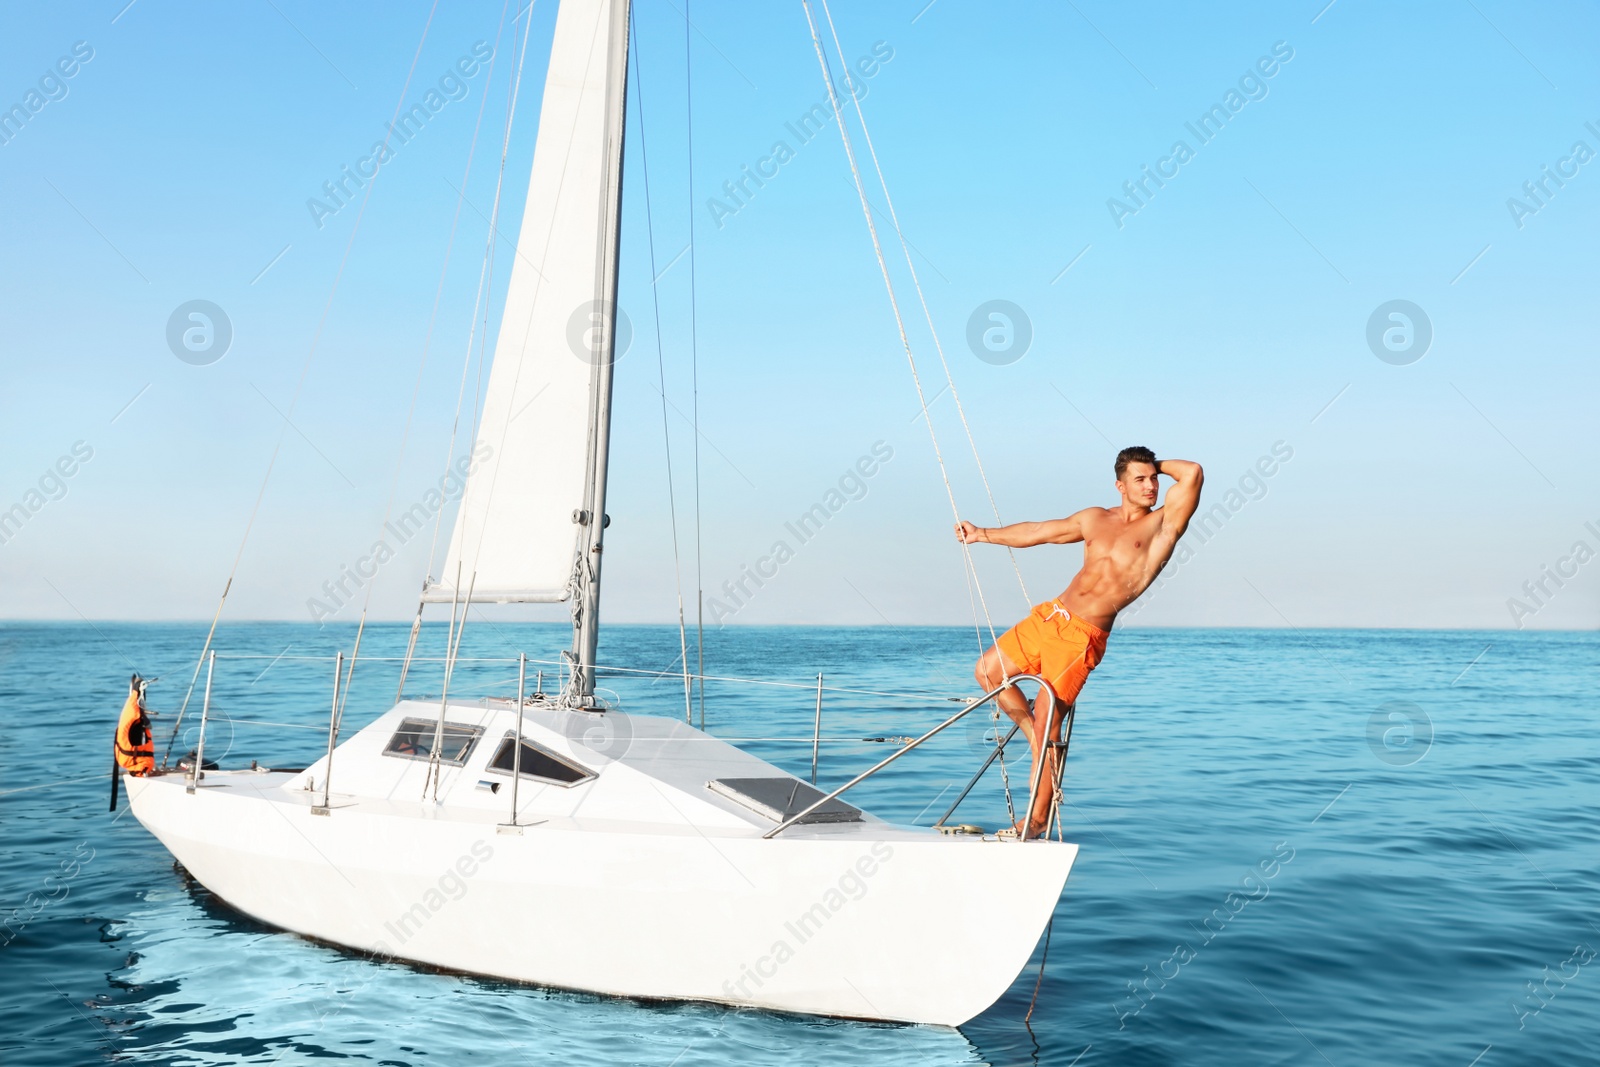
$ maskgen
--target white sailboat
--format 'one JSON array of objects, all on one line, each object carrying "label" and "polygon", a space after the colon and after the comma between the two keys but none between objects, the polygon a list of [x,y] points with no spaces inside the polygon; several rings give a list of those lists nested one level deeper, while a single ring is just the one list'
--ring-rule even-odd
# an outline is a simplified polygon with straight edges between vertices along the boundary
[{"label": "white sailboat", "polygon": [[[483,459],[468,480],[440,581],[429,581],[423,599],[454,606],[488,602],[569,602],[575,633],[562,692],[491,699],[405,700],[340,743],[338,684],[327,755],[303,771],[193,769],[204,766],[204,704],[200,749],[188,771],[127,779],[133,813],[194,877],[229,905],[268,925],[388,958],[554,987],[644,998],[686,999],[833,1016],[958,1025],[988,1008],[1018,976],[1054,911],[1078,846],[890,824],[684,722],[608,709],[595,695],[629,24],[629,0],[561,0],[547,75],[527,203],[475,448]],[[590,325],[588,357],[574,358],[573,327]],[[985,702],[978,699],[923,737],[931,737]]]}]

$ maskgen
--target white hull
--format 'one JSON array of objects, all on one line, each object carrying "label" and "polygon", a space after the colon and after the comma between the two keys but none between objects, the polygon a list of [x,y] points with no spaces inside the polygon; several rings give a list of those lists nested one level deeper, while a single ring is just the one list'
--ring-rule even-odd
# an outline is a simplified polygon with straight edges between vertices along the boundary
[{"label": "white hull", "polygon": [[[701,1000],[814,1014],[957,1025],[992,1005],[1022,969],[1058,899],[1078,846],[954,836],[877,821],[796,825],[769,841],[761,836],[777,823],[705,788],[710,778],[734,775],[792,778],[776,768],[680,723],[654,718],[531,709],[524,714],[524,736],[598,773],[573,787],[520,785],[520,833],[500,830],[509,815],[509,780],[498,795],[478,787],[489,752],[515,721],[509,702],[450,706],[449,719],[483,725],[485,736],[463,768],[446,768],[437,803],[420,799],[427,763],[382,756],[382,747],[403,717],[438,716],[438,707],[407,702],[347,741],[336,752],[330,814],[320,815],[322,763],[301,774],[211,771],[191,795],[180,775],[128,780],[133,812],[197,880],[228,903],[262,922],[340,945],[428,965],[543,985],[635,997]],[[605,721],[599,749],[615,748],[619,730],[629,738],[614,760],[587,744],[583,726]]]}]

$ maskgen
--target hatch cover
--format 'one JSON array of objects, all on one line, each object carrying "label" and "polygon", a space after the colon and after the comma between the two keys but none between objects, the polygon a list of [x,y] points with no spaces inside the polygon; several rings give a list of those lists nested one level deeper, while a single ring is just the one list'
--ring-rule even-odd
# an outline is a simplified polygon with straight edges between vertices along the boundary
[{"label": "hatch cover", "polygon": [[[826,795],[814,787],[795,778],[781,777],[750,778],[728,778],[713,780],[706,784],[709,789],[754,811],[775,822],[785,821]],[[798,821],[803,824],[849,822],[861,821],[862,814],[859,809],[838,799],[832,799]]]}]

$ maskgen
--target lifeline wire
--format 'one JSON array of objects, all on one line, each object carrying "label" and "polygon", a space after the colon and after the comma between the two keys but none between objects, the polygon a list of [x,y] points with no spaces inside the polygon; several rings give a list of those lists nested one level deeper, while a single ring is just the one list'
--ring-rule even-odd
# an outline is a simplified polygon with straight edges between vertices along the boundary
[{"label": "lifeline wire", "polygon": [[[888,691],[838,686],[823,686],[823,692],[905,699],[915,698],[956,703],[967,703],[970,697],[909,690]],[[815,682],[793,682],[736,676],[697,675],[692,676],[695,680],[723,682],[797,689],[814,693],[817,688]],[[326,656],[295,656],[243,653],[219,654],[219,660],[269,660],[289,662],[325,662]],[[653,669],[624,667],[596,662],[594,669],[599,673],[663,676],[666,672]],[[502,657],[457,657],[450,661],[456,664],[516,664],[518,659]],[[542,666],[564,667],[568,661],[530,658],[527,663]],[[367,656],[370,662],[402,662],[402,656]],[[425,657],[414,661],[428,663],[445,663],[447,657]]]}]

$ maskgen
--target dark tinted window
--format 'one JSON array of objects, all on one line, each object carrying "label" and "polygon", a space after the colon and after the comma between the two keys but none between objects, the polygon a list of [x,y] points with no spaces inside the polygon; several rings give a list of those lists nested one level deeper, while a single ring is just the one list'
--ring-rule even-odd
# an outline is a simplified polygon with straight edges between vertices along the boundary
[{"label": "dark tinted window", "polygon": [[[593,773],[524,740],[521,745],[520,768],[521,775],[566,784],[572,784],[593,777]],[[509,774],[513,771],[516,741],[512,738],[505,738],[489,764],[490,769]]]},{"label": "dark tinted window", "polygon": [[[404,758],[431,760],[438,723],[425,720],[406,718],[385,747],[384,754]],[[458,766],[465,763],[482,732],[481,727],[446,722],[443,727],[440,762]]]}]

